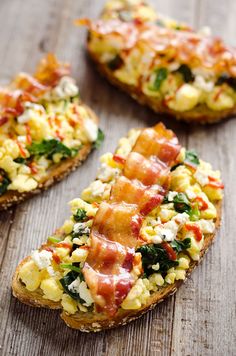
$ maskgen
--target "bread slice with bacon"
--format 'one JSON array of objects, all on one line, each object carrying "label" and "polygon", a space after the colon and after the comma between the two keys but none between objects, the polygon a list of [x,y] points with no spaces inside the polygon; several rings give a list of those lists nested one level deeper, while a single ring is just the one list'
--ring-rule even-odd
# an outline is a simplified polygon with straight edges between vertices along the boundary
[{"label": "bread slice with bacon", "polygon": [[0,209],[4,209],[46,189],[55,182],[60,180],[84,161],[92,148],[98,146],[103,137],[102,131],[98,129],[98,119],[94,112],[83,103],[79,96],[79,90],[74,80],[69,76],[70,72],[68,64],[61,63],[51,54],[42,60],[33,76],[26,73],[19,73],[7,88],[0,88]]},{"label": "bread slice with bacon", "polygon": [[142,1],[112,0],[107,3],[100,19],[96,21],[85,19],[76,23],[88,25],[89,32],[87,47],[89,53],[101,73],[115,85],[129,94],[140,103],[147,105],[157,112],[169,114],[177,119],[192,123],[213,123],[227,117],[232,116],[236,113],[236,50],[230,46],[226,46],[222,40],[213,37],[208,33],[194,31],[189,27],[156,13],[149,5]]},{"label": "bread slice with bacon", "polygon": [[115,154],[109,153],[103,155],[97,177],[82,193],[81,197],[70,202],[72,215],[39,249],[34,251],[18,265],[13,278],[12,287],[14,296],[22,302],[32,306],[63,310],[61,316],[68,326],[83,331],[97,331],[125,324],[135,319],[175,292],[199,262],[213,240],[220,221],[220,210],[223,186],[220,177],[220,172],[212,170],[211,165],[199,159],[196,152],[181,148],[177,138],[172,131],[166,129],[160,122],[152,128],[131,130],[127,137],[121,139]]}]

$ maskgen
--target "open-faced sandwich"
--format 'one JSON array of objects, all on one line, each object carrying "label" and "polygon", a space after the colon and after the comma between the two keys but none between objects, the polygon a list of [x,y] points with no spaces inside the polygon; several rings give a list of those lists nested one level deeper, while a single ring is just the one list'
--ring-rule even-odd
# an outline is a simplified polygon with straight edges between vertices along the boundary
[{"label": "open-faced sandwich", "polygon": [[39,249],[34,251],[19,264],[13,278],[13,294],[22,302],[32,306],[63,310],[61,316],[68,326],[84,331],[97,331],[122,325],[137,318],[160,302],[169,295],[174,293],[198,263],[214,239],[216,229],[219,225],[223,184],[220,179],[220,172],[212,170],[211,165],[199,159],[195,152],[181,148],[174,133],[160,123],[152,128],[131,130],[127,137],[121,139],[115,154],[107,153],[101,157],[101,165],[96,178],[82,193],[81,197],[70,202],[72,215]]},{"label": "open-faced sandwich", "polygon": [[83,19],[76,23],[88,25],[89,33],[87,44],[88,52],[102,73],[114,84],[124,90],[141,103],[147,105],[157,112],[169,114],[177,118],[188,122],[207,123],[213,123],[236,113],[236,48],[226,46],[221,39],[213,37],[206,32],[195,32],[188,27],[155,13],[153,9],[142,1],[118,0],[111,0],[106,6],[101,18],[95,21]]},{"label": "open-faced sandwich", "polygon": [[8,87],[0,88],[0,209],[4,209],[22,200],[47,188],[55,182],[61,179],[85,160],[92,148],[96,146],[103,137],[102,133],[98,128],[98,120],[95,114],[85,105],[80,100],[78,87],[73,79],[69,76],[70,70],[67,64],[59,63],[54,55],[50,54],[42,60],[33,76],[25,73],[18,74]]}]

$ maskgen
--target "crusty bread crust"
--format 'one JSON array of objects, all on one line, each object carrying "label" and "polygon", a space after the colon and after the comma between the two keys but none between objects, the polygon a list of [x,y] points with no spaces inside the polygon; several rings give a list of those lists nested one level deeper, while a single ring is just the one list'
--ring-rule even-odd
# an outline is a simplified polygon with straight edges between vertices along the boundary
[{"label": "crusty bread crust", "polygon": [[162,101],[156,98],[148,96],[141,92],[137,90],[135,86],[124,83],[115,78],[112,71],[104,64],[100,62],[96,55],[88,49],[89,55],[95,63],[97,68],[102,75],[108,79],[111,83],[117,87],[130,95],[130,96],[141,104],[149,107],[156,112],[162,114],[166,114],[179,120],[189,123],[206,124],[210,124],[215,123],[227,118],[234,116],[236,113],[236,105],[231,109],[216,111],[210,109],[204,104],[199,105],[195,108],[191,110],[183,112],[176,111],[168,108],[167,106],[163,105]]},{"label": "crusty bread crust", "polygon": [[[65,177],[72,171],[74,170],[86,159],[92,148],[92,143],[88,143],[83,145],[83,146],[75,157],[66,159],[60,163],[53,165],[48,172],[48,173],[39,183],[37,188],[29,192],[25,192],[21,193],[17,191],[11,190],[7,191],[4,195],[0,196],[0,210],[4,210],[8,208],[13,205],[17,204],[35,195],[40,193],[41,191],[46,190],[55,183],[61,181]],[[84,104],[83,105],[89,113],[90,117],[94,122],[98,123],[98,118],[94,112]]]},{"label": "crusty bread crust", "polygon": [[[127,310],[119,309],[118,313],[114,317],[110,318],[106,315],[101,313],[83,312],[77,312],[73,315],[69,315],[64,311],[62,311],[61,317],[69,327],[85,332],[97,332],[106,329],[108,329],[124,325],[138,318],[148,311],[152,309],[170,295],[173,295],[184,281],[179,280],[172,284],[161,288],[150,296],[147,303],[141,308],[137,310]],[[29,292],[19,278],[19,272],[21,268],[31,257],[27,257],[19,264],[13,277],[12,285],[13,295],[22,302],[31,306],[38,307],[44,307],[52,309],[61,309],[60,302],[53,302],[43,298],[42,293],[39,288],[34,292]],[[192,261],[188,270],[187,271],[187,278],[198,264],[214,240],[215,236],[215,232],[214,234],[209,234],[205,236],[203,248],[201,252],[201,256],[199,261]],[[220,227],[221,213],[221,201],[215,204],[217,211],[216,229]]]}]

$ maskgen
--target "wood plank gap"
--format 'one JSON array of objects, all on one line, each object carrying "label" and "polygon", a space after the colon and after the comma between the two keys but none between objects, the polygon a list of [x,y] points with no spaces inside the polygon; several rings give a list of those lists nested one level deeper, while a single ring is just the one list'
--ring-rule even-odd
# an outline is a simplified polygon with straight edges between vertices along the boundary
[{"label": "wood plank gap", "polygon": [[174,323],[175,319],[175,312],[176,298],[176,294],[175,294],[171,297],[174,299],[172,313],[172,323],[171,328],[170,345],[169,356],[173,355],[172,354],[173,338]]}]

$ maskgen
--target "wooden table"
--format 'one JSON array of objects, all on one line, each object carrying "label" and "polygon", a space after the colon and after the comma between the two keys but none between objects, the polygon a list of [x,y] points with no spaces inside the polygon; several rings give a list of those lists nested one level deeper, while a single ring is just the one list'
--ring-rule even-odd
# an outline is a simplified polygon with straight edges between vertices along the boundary
[{"label": "wooden table", "polygon": [[[91,180],[95,176],[99,157],[102,153],[115,148],[118,138],[126,133],[129,128],[153,124],[159,120],[158,116],[147,109],[141,107],[124,94],[115,89],[99,76],[88,59],[84,50],[86,31],[73,26],[72,20],[77,17],[89,16],[95,18],[99,13],[104,1],[80,0],[0,0],[0,76],[2,83],[20,70],[33,71],[37,61],[48,51],[54,52],[62,59],[72,63],[73,73],[78,80],[82,97],[97,113],[101,119],[101,127],[106,131],[106,139],[101,149],[92,153],[84,165],[66,179],[48,191],[7,212],[0,213],[0,252],[1,272],[0,295],[1,324],[0,335],[0,354],[7,355],[99,355],[202,355],[227,356],[236,354],[235,316],[236,232],[235,224],[236,210],[236,179],[235,168],[236,146],[236,122],[232,119],[216,125],[201,127],[192,127],[170,120],[163,120],[167,125],[176,131],[182,144],[197,150],[202,157],[221,170],[226,184],[224,209],[222,225],[216,241],[199,267],[177,293],[141,319],[125,327],[96,334],[85,334],[67,328],[59,316],[59,312],[34,309],[23,305],[11,296],[11,277],[18,262],[40,244],[56,227],[60,226],[69,213],[67,202],[79,195],[81,191]],[[177,0],[153,0],[157,9],[168,15],[187,22],[196,27],[210,24],[215,34],[220,35],[231,44],[235,44],[236,24],[235,20],[236,2],[232,0]]]}]

